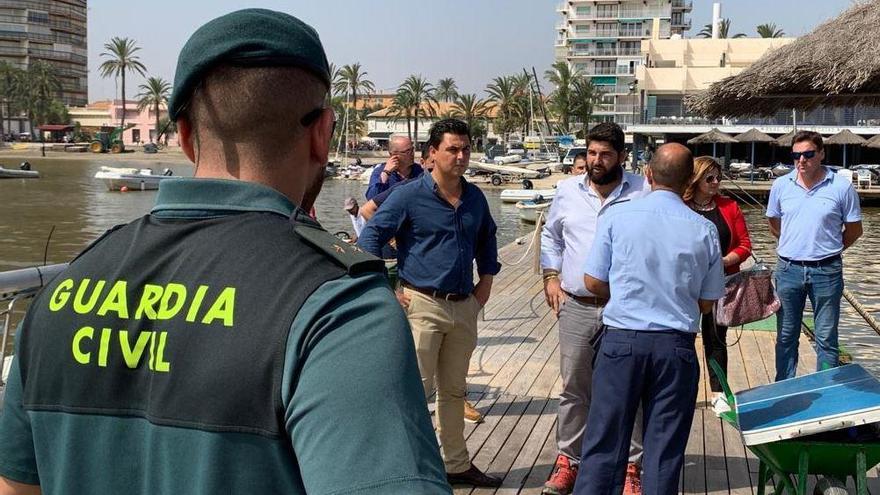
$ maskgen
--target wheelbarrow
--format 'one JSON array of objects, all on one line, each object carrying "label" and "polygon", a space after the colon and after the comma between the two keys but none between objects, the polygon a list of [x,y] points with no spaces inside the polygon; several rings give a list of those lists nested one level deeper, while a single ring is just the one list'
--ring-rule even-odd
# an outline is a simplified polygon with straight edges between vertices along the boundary
[{"label": "wheelbarrow", "polygon": [[[858,495],[867,495],[867,471],[880,463],[880,441],[876,438],[862,440],[858,437],[848,438],[843,441],[827,441],[828,434],[816,434],[749,445],[745,445],[759,460],[757,495],[765,495],[767,482],[772,481],[776,489],[773,495],[779,495],[787,493],[794,495],[806,495],[809,475],[817,475],[836,478],[845,482],[848,477],[853,478]],[[719,379],[731,410],[719,415],[722,419],[742,433],[739,419],[735,407],[735,397],[728,384],[724,373],[716,362],[710,359],[709,364]],[[854,432],[853,428],[847,428],[841,436],[847,437],[846,431]]]}]

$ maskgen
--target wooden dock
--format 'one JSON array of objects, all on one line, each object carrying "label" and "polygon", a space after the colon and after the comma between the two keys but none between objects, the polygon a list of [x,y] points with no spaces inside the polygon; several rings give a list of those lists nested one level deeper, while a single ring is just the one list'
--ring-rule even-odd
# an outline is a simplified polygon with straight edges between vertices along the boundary
[{"label": "wooden dock", "polygon": [[[530,256],[519,265],[508,264],[520,259],[527,246],[511,244],[501,249],[503,268],[495,280],[492,296],[479,323],[479,339],[471,361],[468,382],[469,399],[485,415],[485,423],[467,426],[465,432],[470,453],[476,465],[492,474],[505,477],[500,489],[477,489],[461,486],[455,488],[455,494],[540,494],[544,482],[550,474],[557,453],[555,441],[557,404],[560,387],[558,334],[555,317],[544,302],[541,279],[533,270],[533,261]],[[708,404],[710,397],[707,369],[701,352],[702,344],[698,339],[697,346],[702,372],[695,414],[681,480],[681,494],[756,494],[758,462],[745,448],[737,431],[716,417]],[[770,382],[774,374],[774,332],[744,331],[729,351],[729,380],[734,392]],[[815,354],[806,338],[801,338],[799,375],[815,370]],[[874,468],[870,473],[869,486],[872,494],[880,494],[880,473]],[[728,333],[729,344],[737,340],[738,333],[732,329]]]}]

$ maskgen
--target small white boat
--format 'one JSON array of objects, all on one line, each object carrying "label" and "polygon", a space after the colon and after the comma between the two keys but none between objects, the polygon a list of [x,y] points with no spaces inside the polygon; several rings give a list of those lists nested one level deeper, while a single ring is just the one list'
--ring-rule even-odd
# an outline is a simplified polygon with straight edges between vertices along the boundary
[{"label": "small white boat", "polygon": [[512,154],[510,155],[500,156],[493,158],[493,162],[497,165],[505,165],[517,163],[522,160],[522,156],[518,154]]},{"label": "small white boat", "polygon": [[166,168],[161,175],[155,174],[153,170],[149,168],[138,169],[136,168],[123,168],[102,166],[100,170],[95,174],[95,178],[104,181],[109,191],[113,191],[158,190],[161,180],[168,179],[173,177],[171,170]]},{"label": "small white boat", "polygon": [[8,169],[0,165],[0,179],[29,178],[39,178],[40,174],[38,171],[30,169],[30,165],[25,162],[22,165],[23,168],[15,169]]},{"label": "small white boat", "polygon": [[538,197],[542,197],[546,200],[551,201],[555,197],[556,189],[506,189],[501,192],[500,198],[503,203],[515,203],[523,201],[533,200]]},{"label": "small white boat", "polygon": [[541,198],[540,199],[521,201],[515,205],[519,212],[519,216],[521,221],[532,224],[536,223],[539,215],[547,210],[552,203],[552,200]]},{"label": "small white boat", "polygon": [[539,171],[530,170],[525,168],[514,166],[497,165],[490,163],[471,161],[469,164],[469,168],[478,172],[492,174],[496,174],[504,176],[510,176],[515,179],[522,178],[537,178],[541,177],[543,173]]}]

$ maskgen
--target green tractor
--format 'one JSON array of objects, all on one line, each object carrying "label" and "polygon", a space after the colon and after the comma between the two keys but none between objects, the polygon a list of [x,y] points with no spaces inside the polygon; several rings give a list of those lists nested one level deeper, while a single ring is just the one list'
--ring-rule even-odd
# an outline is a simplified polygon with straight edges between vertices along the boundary
[{"label": "green tractor", "polygon": [[120,153],[124,152],[125,147],[121,137],[123,132],[128,129],[134,127],[134,124],[128,124],[124,127],[118,127],[114,128],[106,127],[100,131],[95,133],[95,137],[91,142],[89,146],[89,150],[94,153],[102,153],[107,152],[116,153]]}]

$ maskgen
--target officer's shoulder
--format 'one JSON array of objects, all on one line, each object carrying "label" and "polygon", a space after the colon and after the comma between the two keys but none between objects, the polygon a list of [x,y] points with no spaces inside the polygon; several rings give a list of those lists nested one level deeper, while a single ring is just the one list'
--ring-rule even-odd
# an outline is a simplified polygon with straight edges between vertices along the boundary
[{"label": "officer's shoulder", "polygon": [[384,261],[367,253],[355,245],[344,242],[328,232],[318,225],[306,222],[295,222],[294,231],[307,243],[318,251],[326,255],[331,259],[344,267],[349,275],[355,275],[372,272],[381,273],[384,269]]}]

